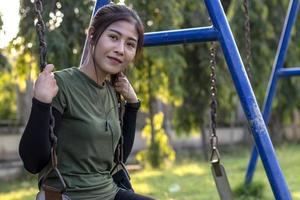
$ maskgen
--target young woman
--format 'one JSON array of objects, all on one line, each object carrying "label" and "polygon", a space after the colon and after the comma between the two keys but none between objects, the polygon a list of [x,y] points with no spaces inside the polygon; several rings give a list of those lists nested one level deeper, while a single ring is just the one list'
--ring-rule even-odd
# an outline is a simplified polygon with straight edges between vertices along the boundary
[{"label": "young woman", "polygon": [[[86,58],[79,68],[70,68],[52,73],[54,65],[47,65],[35,83],[31,114],[20,142],[19,152],[25,167],[30,173],[39,173],[39,177],[43,177],[50,165],[51,143],[49,138],[50,106],[52,104],[55,121],[54,132],[58,139],[56,152],[58,159],[58,168],[64,179],[67,186],[66,193],[72,200],[147,200],[152,199],[118,188],[115,184],[110,173],[112,168],[115,150],[121,135],[121,129],[119,121],[116,92],[120,93],[126,101],[123,119],[124,153],[123,152],[125,162],[131,150],[134,139],[136,116],[140,103],[135,92],[127,78],[122,72],[135,58],[142,48],[143,42],[143,26],[137,14],[131,9],[122,5],[108,4],[97,11],[88,32],[88,50]],[[109,80],[113,74],[115,77],[114,81]]]}]

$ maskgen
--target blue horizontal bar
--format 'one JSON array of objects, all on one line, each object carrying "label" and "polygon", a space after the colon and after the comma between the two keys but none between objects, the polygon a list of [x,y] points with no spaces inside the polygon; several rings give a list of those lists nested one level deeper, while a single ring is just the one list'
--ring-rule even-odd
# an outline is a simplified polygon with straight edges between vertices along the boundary
[{"label": "blue horizontal bar", "polygon": [[281,69],[277,71],[277,74],[280,76],[286,76],[284,77],[291,76],[299,76],[300,74],[300,69],[298,66],[297,68],[295,67],[291,68],[281,68]]},{"label": "blue horizontal bar", "polygon": [[197,42],[216,41],[218,38],[218,33],[216,29],[211,26],[209,27],[202,27],[185,29],[164,31],[154,32],[145,33],[144,42],[144,46],[150,46],[169,45],[173,44],[192,43]]}]

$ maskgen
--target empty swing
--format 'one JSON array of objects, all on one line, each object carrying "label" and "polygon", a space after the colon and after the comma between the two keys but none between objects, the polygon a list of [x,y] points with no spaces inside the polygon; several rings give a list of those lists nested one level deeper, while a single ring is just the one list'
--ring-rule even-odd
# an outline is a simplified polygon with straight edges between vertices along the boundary
[{"label": "empty swing", "polygon": [[[211,119],[211,136],[210,140],[211,148],[211,155],[210,157],[211,169],[218,192],[219,196],[221,200],[233,200],[233,194],[231,190],[224,166],[221,163],[220,154],[218,148],[218,138],[216,132],[217,103],[216,96],[217,91],[216,84],[216,43],[212,41],[210,49],[210,65],[211,73],[210,75],[211,85],[210,89],[211,93],[210,115]],[[245,17],[245,21],[244,25],[245,33],[246,57],[246,69],[249,79],[251,79],[250,69],[251,49],[250,29],[249,8],[249,4],[248,0],[243,0],[243,9]]]},{"label": "empty swing", "polygon": [[210,139],[211,151],[210,161],[212,174],[221,200],[232,200],[233,198],[232,192],[229,183],[226,173],[225,169],[221,163],[220,152],[219,154],[218,143],[218,138],[216,132],[216,128],[217,106],[217,102],[216,95],[217,91],[216,84],[216,58],[215,60],[216,50],[215,44],[213,41],[210,48],[210,67],[211,71],[210,78],[211,84],[210,88],[211,96],[210,113],[211,123],[211,135]]}]

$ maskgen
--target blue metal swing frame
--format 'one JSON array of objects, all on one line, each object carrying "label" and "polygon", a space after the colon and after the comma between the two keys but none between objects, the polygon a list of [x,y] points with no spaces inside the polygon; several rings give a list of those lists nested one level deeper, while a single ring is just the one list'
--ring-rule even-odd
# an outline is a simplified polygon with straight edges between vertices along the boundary
[{"label": "blue metal swing frame", "polygon": [[[288,200],[292,199],[289,190],[275,154],[273,146],[269,136],[265,122],[258,105],[251,86],[232,33],[220,0],[204,0],[208,12],[212,22],[212,26],[186,29],[173,30],[154,32],[145,33],[144,44],[145,47],[154,46],[188,43],[215,41],[220,43],[224,56],[236,90],[250,126],[257,150],[260,156],[270,184],[274,195],[277,200]],[[111,1],[105,0],[97,0],[94,9],[93,14],[100,7],[109,3]],[[279,75],[287,75],[297,73],[299,74],[299,70],[282,70],[281,68]]]},{"label": "blue metal swing frame", "polygon": [[[291,36],[292,29],[294,26],[298,12],[299,8],[300,2],[299,0],[290,0],[289,6],[287,12],[283,29],[281,35],[278,47],[271,74],[263,106],[263,117],[266,124],[269,123],[272,105],[273,100],[276,92],[276,88],[278,80],[283,77],[300,76],[300,67],[290,67],[284,66],[284,63],[290,40]],[[253,144],[251,156],[245,178],[245,184],[251,184],[255,170],[258,157],[258,153],[255,146]]]}]

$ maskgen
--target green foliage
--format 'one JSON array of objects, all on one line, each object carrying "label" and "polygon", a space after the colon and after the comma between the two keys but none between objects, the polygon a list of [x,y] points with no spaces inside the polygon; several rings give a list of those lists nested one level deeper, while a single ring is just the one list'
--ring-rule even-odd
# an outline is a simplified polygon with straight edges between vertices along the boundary
[{"label": "green foliage", "polygon": [[8,62],[6,57],[2,54],[1,55],[1,50],[0,52],[0,71],[7,70],[11,67],[10,66]]},{"label": "green foliage", "polygon": [[11,72],[12,74],[15,78],[15,82],[14,82],[20,91],[23,92],[26,90],[27,86],[27,81],[30,79],[36,78],[35,76],[37,73],[37,63],[36,59],[32,53],[31,51],[31,47],[25,46],[24,47],[25,39],[26,38],[20,37],[16,37],[13,42],[11,42],[7,48],[7,50],[10,56],[10,59],[14,61],[12,62],[11,67]]},{"label": "green foliage", "polygon": [[[251,32],[252,47],[251,48],[252,55],[251,70],[252,78],[251,82],[256,96],[261,107],[266,94],[267,87],[276,53],[279,42],[281,32],[283,28],[285,16],[287,12],[289,1],[287,0],[284,1],[274,0],[272,1],[250,1],[250,8]],[[296,99],[300,98],[299,90],[300,90],[299,82],[300,80],[296,78],[288,78],[286,79],[280,79],[278,82],[276,95],[273,101],[272,113],[275,113],[271,119],[271,126],[278,125],[278,122],[285,123],[293,123],[292,113],[294,109],[300,109],[300,103]],[[241,1],[233,0],[228,12],[230,19],[231,26],[239,48],[241,51],[242,58],[245,58],[244,37],[244,32],[242,31],[244,20],[242,16]],[[300,65],[299,55],[300,49],[298,44],[299,40],[299,32],[300,28],[299,23],[295,23],[284,66],[287,67],[294,67]],[[297,20],[300,20],[298,16]],[[273,119],[277,119],[274,122]]]},{"label": "green foliage", "polygon": [[[11,73],[11,66],[8,61],[6,56],[4,55],[5,51],[4,49],[0,49],[0,99],[0,119],[12,119],[15,117],[16,107],[13,100],[14,100],[16,95],[15,94],[14,86],[13,77]],[[2,15],[0,12],[0,31],[1,33],[3,26]]]},{"label": "green foliage", "polygon": [[[162,111],[160,110],[155,110],[156,103],[159,101],[168,104],[174,105],[180,101],[181,87],[180,88],[179,78],[182,73],[182,67],[186,64],[180,54],[181,47],[177,46],[170,47],[156,47],[144,49],[143,54],[136,64],[135,70],[131,70],[128,74],[134,85],[139,95],[143,101],[142,110],[150,113],[148,125],[145,128],[149,134],[149,149],[148,153],[140,154],[140,158],[148,158],[153,167],[158,167],[163,164],[162,162],[169,153],[172,157],[170,150],[169,144],[164,142],[164,138],[167,139],[167,138],[162,128],[158,129],[154,128],[157,126],[162,126],[162,124],[156,124],[155,113]],[[169,29],[177,29],[181,23],[182,19],[182,13],[180,13],[181,2],[173,0],[167,1],[148,1],[133,0],[129,3],[138,11],[141,18],[145,25],[146,32],[151,31]]]},{"label": "green foliage", "polygon": [[[136,68],[130,71],[129,75],[133,82],[135,88],[143,100],[144,103],[141,108],[145,111],[149,111],[149,101],[152,96],[160,100],[165,103],[176,104],[180,99],[181,89],[179,79],[182,73],[182,67],[186,64],[179,52],[182,46],[173,46],[169,47],[155,47],[145,48],[141,57],[135,64]],[[141,0],[131,0],[129,2],[138,12],[145,26],[145,32],[169,29],[177,29],[182,21],[182,14],[180,11],[180,2],[174,0],[168,1],[160,1],[156,0],[152,1]],[[142,81],[135,81],[140,80]]]},{"label": "green foliage", "polygon": [[15,119],[16,107],[15,101],[14,101],[16,98],[15,88],[14,79],[10,71],[6,70],[1,70],[0,73],[0,92],[1,90],[0,97],[0,119]]},{"label": "green foliage", "polygon": [[[185,44],[181,53],[186,63],[180,78],[181,86],[183,91],[182,96],[183,100],[182,103],[175,112],[176,115],[174,120],[176,129],[179,132],[191,132],[191,130],[196,130],[200,127],[208,123],[208,112],[210,101],[210,76],[209,51],[210,43],[205,43],[203,44]],[[230,78],[222,53],[218,51],[217,58],[217,67],[216,71],[217,75],[218,101],[218,116],[220,116],[220,121],[229,123],[232,115],[230,111],[234,110],[234,106],[237,101],[233,87],[230,84]],[[204,4],[194,0],[192,1],[184,1],[181,10],[184,15],[184,20],[180,28],[207,26],[209,25],[209,18]]]},{"label": "green foliage", "polygon": [[[143,137],[146,139],[147,143],[147,149],[140,152],[136,155],[137,160],[143,163],[149,163],[152,167],[156,168],[160,168],[166,164],[174,161],[175,159],[175,154],[174,150],[170,147],[168,140],[168,138],[163,128],[162,129],[163,117],[163,113],[161,112],[154,116],[154,130],[152,130],[150,119],[147,120],[147,123],[142,132]],[[155,132],[154,136],[152,135],[152,131]]]},{"label": "green foliage", "polygon": [[[210,99],[209,84],[209,43],[193,44],[176,45],[165,47],[153,47],[145,48],[141,58],[135,63],[136,67],[128,71],[128,75],[143,102],[141,111],[150,112],[150,99],[158,100],[173,107],[175,130],[179,132],[189,132],[203,126],[208,123],[208,112]],[[73,0],[56,1],[45,1],[43,15],[47,27],[46,38],[48,45],[48,62],[54,64],[59,69],[74,66],[78,66],[85,38],[85,30],[88,26],[94,2],[90,0],[77,1]],[[251,45],[252,58],[251,63],[252,85],[260,107],[262,106],[278,43],[289,1],[271,0],[273,1],[250,1],[251,34],[252,46]],[[145,32],[204,26],[209,25],[207,12],[204,3],[196,0],[168,1],[150,0],[129,0],[125,2],[138,11],[145,26]],[[18,36],[14,41],[19,40],[17,48],[19,52],[17,64],[13,64],[13,72],[21,78],[23,84],[30,68],[24,56],[33,55],[31,59],[33,63],[32,69],[37,72],[36,65],[38,58],[38,44],[36,31],[33,23],[35,16],[33,4],[29,1],[21,0],[20,15],[21,13],[20,30]],[[235,90],[220,48],[217,56],[218,122],[227,125],[233,121],[238,100]],[[300,98],[299,89],[299,79],[293,78],[286,80],[282,80],[278,85],[277,95],[273,103],[273,111],[279,120],[286,123],[294,122],[291,114],[295,108],[300,109],[300,101],[294,100]],[[244,23],[245,17],[242,10],[242,1],[231,0],[222,2],[243,61],[246,55],[244,32]],[[296,27],[292,30],[292,37],[286,61],[286,66],[299,66],[300,41],[299,30],[300,23],[296,23]],[[0,66],[7,66],[1,62]]]},{"label": "green foliage", "polygon": [[[47,28],[45,33],[48,50],[48,63],[53,63],[56,67],[56,69],[60,69],[74,66],[78,66],[85,38],[85,28],[87,28],[89,24],[90,14],[92,10],[94,2],[92,0],[76,1],[72,0],[60,1],[56,0],[54,1],[47,1],[43,2],[43,18]],[[31,1],[20,0],[20,14],[19,33],[6,49],[8,57],[11,62],[11,75],[13,84],[17,87],[14,92],[18,91],[22,94],[31,90],[27,87],[33,87],[29,84],[30,80],[35,80],[38,72],[39,71],[38,66],[39,55],[38,48],[39,45],[35,28],[34,23],[35,18],[34,5]],[[10,119],[12,115],[7,113],[15,113],[16,108],[1,102],[4,108],[10,110],[10,111],[1,112]],[[17,100],[16,94],[12,95],[5,95],[6,99],[1,100],[15,104]],[[20,105],[29,102],[23,98],[30,98],[30,94],[19,99],[19,97],[23,95],[18,96],[19,106]],[[6,90],[4,94],[12,91],[10,90]],[[4,64],[0,63],[1,69]],[[13,86],[5,86],[9,88]],[[10,82],[5,83],[10,84]]]},{"label": "green foliage", "polygon": [[[94,1],[90,0],[77,1],[71,0],[66,0],[62,1],[57,0],[53,1],[47,1],[43,2],[43,18],[47,27],[47,31],[45,32],[47,45],[48,45],[48,63],[53,63],[57,69],[65,68],[79,65],[80,60],[85,38],[85,29],[88,27]],[[33,51],[37,59],[38,57],[38,43],[36,31],[33,22],[35,18],[34,5],[29,1],[21,0],[20,15],[21,13],[20,30],[19,35],[25,38],[24,43],[24,47],[31,42],[33,45]]]},{"label": "green foliage", "polygon": [[[2,70],[8,66],[8,63],[6,58],[2,53],[3,50],[0,49],[0,70]],[[2,18],[2,14],[0,12],[0,33],[2,32],[3,24]]]},{"label": "green foliage", "polygon": [[3,24],[2,15],[0,12],[0,32],[1,32]]},{"label": "green foliage", "polygon": [[263,199],[264,196],[265,186],[263,182],[254,182],[249,185],[245,186],[244,183],[241,184],[236,187],[233,192],[235,194],[233,195],[239,198],[239,199],[248,200]]},{"label": "green foliage", "polygon": [[[294,109],[300,109],[300,79],[296,77],[288,78],[282,79],[278,85],[278,90],[277,90],[280,95],[277,96],[274,101],[275,107],[275,113],[282,113],[278,117],[283,123],[290,124],[294,122],[293,116],[292,114]],[[298,14],[297,20],[292,30],[291,39],[287,53],[284,65],[286,67],[300,67],[300,58],[299,60],[300,50],[299,46],[300,38],[300,15]],[[284,8],[287,8],[287,1],[280,4],[284,4]],[[272,24],[276,27],[276,23]],[[273,15],[277,15],[274,12]]]},{"label": "green foliage", "polygon": [[[209,87],[209,60],[208,53],[209,43],[203,44],[189,44],[164,47],[154,47],[146,48],[141,58],[137,61],[133,70],[129,70],[128,74],[143,103],[142,111],[149,111],[149,101],[151,97],[173,106],[175,110],[174,124],[177,131],[186,132],[203,126],[208,120],[207,114],[210,100]],[[71,0],[45,2],[43,15],[47,26],[46,38],[48,45],[48,62],[54,63],[57,69],[74,66],[78,66],[85,36],[85,30],[88,26],[93,4],[92,0],[77,1]],[[250,9],[252,52],[251,72],[253,77],[251,81],[256,96],[260,105],[262,105],[278,42],[289,0],[282,1],[274,0],[272,1],[250,1]],[[173,29],[196,27],[209,25],[207,12],[204,4],[196,0],[182,1],[163,1],[131,0],[126,2],[134,7],[138,12],[145,25],[146,32]],[[218,114],[220,123],[231,124],[238,99],[225,63],[223,55],[219,48],[217,64]],[[291,122],[291,113],[294,108],[300,107],[298,101],[290,101],[299,97],[295,91],[299,91],[299,80],[292,79],[279,84],[278,90],[287,93],[288,95],[280,93],[274,100],[274,112],[283,113],[282,121]],[[245,17],[242,11],[241,1],[233,0],[223,2],[232,31],[234,35],[242,57],[245,58],[244,37],[244,23]],[[36,33],[33,24],[34,15],[33,4],[29,1],[21,0],[21,19],[19,36],[24,38],[24,47],[32,42],[33,46],[32,50],[24,48],[27,52],[34,53],[36,61],[38,49]],[[297,45],[299,41],[299,23],[296,23],[286,63],[290,66],[298,66],[300,62],[298,57],[300,49]]]},{"label": "green foliage", "polygon": [[[289,0],[281,1],[275,0],[273,1],[250,1],[249,12],[250,10],[251,40],[251,47],[252,57],[250,69],[252,87],[259,104],[262,107],[263,102],[276,53],[276,51],[288,6]],[[182,73],[181,80],[183,93],[182,94],[183,101],[181,106],[177,109],[175,121],[176,130],[187,132],[202,126],[207,123],[207,111],[209,107],[210,96],[209,91],[209,72],[208,44],[184,45],[184,50],[182,54],[187,64]],[[231,77],[228,72],[223,53],[219,51],[217,57],[217,73],[218,123],[228,125],[234,120],[235,112],[238,101],[238,97],[232,83]],[[286,123],[292,123],[292,113],[294,109],[300,107],[299,102],[294,99],[300,99],[299,88],[299,79],[293,78],[279,81],[276,97],[274,99],[272,112],[279,118],[279,121]],[[243,61],[246,57],[245,40],[245,31],[244,26],[245,18],[242,7],[242,1],[234,0],[223,2],[228,20]],[[203,4],[196,1],[184,1],[182,9],[184,13],[184,20],[182,27],[190,27],[207,26],[208,20],[206,9]],[[288,66],[300,66],[299,54],[300,48],[296,45],[300,43],[299,28],[299,23],[296,23],[292,33],[292,37],[285,65]]]},{"label": "green foliage", "polygon": [[[270,16],[269,18],[271,8],[269,8],[266,2],[257,1],[255,2],[251,2],[250,6],[250,10],[251,32],[251,46],[252,58],[250,66],[250,73],[252,76],[251,82],[256,96],[260,105],[262,105],[272,67],[272,63],[275,57],[276,49],[276,45],[275,41],[280,37],[275,32],[279,30],[274,30],[275,27],[270,23]],[[245,19],[244,14],[242,10],[242,2],[234,0],[229,8],[228,13],[231,17],[230,21],[232,25],[231,27],[234,35],[243,60],[245,61],[246,56],[244,23]],[[279,18],[275,21],[278,23],[282,18],[282,16],[276,16]],[[277,9],[280,9],[280,5],[281,4],[277,5]]]}]

